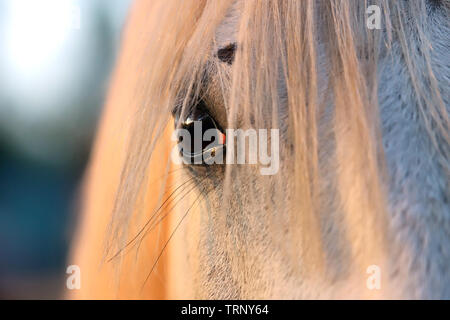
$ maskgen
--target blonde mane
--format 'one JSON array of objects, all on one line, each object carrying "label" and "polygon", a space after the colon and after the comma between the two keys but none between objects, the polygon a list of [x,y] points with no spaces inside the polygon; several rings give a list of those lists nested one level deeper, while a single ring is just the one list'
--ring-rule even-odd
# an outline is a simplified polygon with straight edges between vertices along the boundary
[{"label": "blonde mane", "polygon": [[[300,250],[305,258],[299,272],[313,275],[324,273],[324,259],[318,211],[328,200],[326,182],[331,181],[339,193],[333,196],[344,214],[347,239],[353,239],[350,254],[356,266],[367,266],[374,260],[384,261],[387,249],[386,222],[387,198],[383,185],[388,174],[381,140],[377,72],[378,61],[395,51],[406,61],[421,115],[436,149],[449,144],[449,119],[430,61],[431,49],[427,35],[424,1],[400,1],[380,0],[369,2],[382,7],[384,30],[369,30],[366,25],[368,1],[335,0],[323,1],[274,0],[270,1],[244,1],[239,8],[236,54],[231,73],[217,65],[227,112],[227,126],[231,128],[282,128],[281,122],[288,123],[286,132],[281,132],[291,143],[281,149],[280,161],[289,162],[283,169],[291,171],[295,185],[291,202],[283,205],[294,213],[289,219],[298,230],[284,249],[294,254]],[[169,138],[173,123],[171,112],[176,104],[181,104],[183,113],[191,101],[205,92],[204,75],[212,62],[208,59],[215,50],[217,29],[236,3],[232,0],[179,0],[149,1],[136,1],[124,37],[124,48],[118,63],[88,176],[85,194],[83,226],[74,257],[85,264],[91,283],[81,296],[112,297],[171,297],[171,284],[167,281],[170,255],[159,255],[180,220],[171,220],[170,210],[176,203],[167,204],[167,198],[180,186],[173,182],[176,170],[169,158],[172,145]],[[249,192],[266,192],[276,204],[280,192],[285,175],[279,174]],[[241,182],[234,166],[226,166],[225,172],[223,210],[227,210],[229,191],[238,189]],[[140,290],[156,258],[160,260],[148,281],[152,289]],[[334,153],[321,154],[321,143],[331,144]],[[335,167],[335,174],[331,176],[320,169],[325,165]],[[418,38],[420,47],[411,47],[410,37]],[[89,255],[85,252],[92,241],[97,243]],[[287,107],[285,118],[280,118],[280,106]],[[126,253],[142,245],[138,255]],[[270,202],[251,204],[257,207],[270,206]],[[426,67],[417,67],[418,54]],[[90,222],[88,216],[102,216],[95,222]],[[406,12],[414,16],[414,20],[405,19]],[[101,281],[93,275],[102,272]],[[445,138],[444,144],[438,140],[437,136]],[[444,149],[447,160],[450,150]]]}]

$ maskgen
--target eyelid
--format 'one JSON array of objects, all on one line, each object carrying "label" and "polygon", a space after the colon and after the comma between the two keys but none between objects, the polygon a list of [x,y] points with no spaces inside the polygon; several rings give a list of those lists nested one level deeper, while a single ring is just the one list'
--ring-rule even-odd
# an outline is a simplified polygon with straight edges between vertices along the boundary
[{"label": "eyelid", "polygon": [[[172,116],[178,121],[176,121],[177,123],[183,112],[185,117],[189,116],[191,113],[198,105],[202,100],[203,99],[191,99],[197,102],[193,102],[189,101],[186,103],[185,99],[178,99],[175,104],[171,111]],[[186,105],[185,109],[183,106]]]},{"label": "eyelid", "polygon": [[[183,111],[183,104],[178,104],[172,109],[172,114],[175,120],[175,126],[178,127],[182,123],[188,119],[194,112],[198,111],[199,113],[203,113],[214,121],[215,126],[220,130],[223,131],[222,127],[212,115],[204,99],[199,99],[196,103],[191,106],[187,106]],[[185,119],[181,119],[182,113],[184,113],[183,118]]]},{"label": "eyelid", "polygon": [[[205,104],[203,95],[206,89],[208,81],[207,76],[207,67],[205,67],[201,73],[203,75],[200,81],[195,87],[197,88],[196,92],[200,93],[194,97],[193,94],[190,98],[188,94],[183,89],[176,99],[174,106],[171,111],[173,117],[176,118],[180,116],[183,111],[187,115],[201,103]],[[182,107],[186,104],[186,108]],[[185,111],[183,109],[189,109]]]}]

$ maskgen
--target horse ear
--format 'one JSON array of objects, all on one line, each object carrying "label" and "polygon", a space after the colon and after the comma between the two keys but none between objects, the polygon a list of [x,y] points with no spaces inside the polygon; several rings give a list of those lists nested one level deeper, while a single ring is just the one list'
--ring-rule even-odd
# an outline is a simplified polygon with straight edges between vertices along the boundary
[{"label": "horse ear", "polygon": [[[104,258],[104,242],[110,222],[123,163],[127,150],[126,146],[129,129],[124,123],[124,119],[130,119],[135,111],[134,106],[138,105],[135,94],[138,77],[134,72],[139,69],[137,64],[142,60],[135,57],[145,51],[144,44],[136,35],[141,34],[135,30],[146,30],[147,14],[151,9],[152,0],[135,2],[124,37],[123,49],[116,68],[105,109],[103,115],[82,191],[83,195],[81,218],[74,242],[73,252],[67,264],[79,266],[81,281],[81,289],[67,292],[68,298],[81,299],[135,299],[139,298],[152,299],[163,299],[167,297],[167,289],[168,251],[163,254],[150,278],[145,281],[148,274],[167,240],[170,226],[170,214],[155,230],[146,236],[140,246],[138,259],[133,249],[108,263]],[[167,194],[171,187],[171,182],[169,178],[165,183],[149,183],[146,190],[142,219],[132,218],[128,230],[130,240],[143,226],[142,221],[149,217],[160,202],[160,194]],[[153,153],[152,160],[148,167],[150,171],[162,175],[167,169],[170,146],[170,131],[168,126]],[[160,190],[163,185],[166,190]]]}]

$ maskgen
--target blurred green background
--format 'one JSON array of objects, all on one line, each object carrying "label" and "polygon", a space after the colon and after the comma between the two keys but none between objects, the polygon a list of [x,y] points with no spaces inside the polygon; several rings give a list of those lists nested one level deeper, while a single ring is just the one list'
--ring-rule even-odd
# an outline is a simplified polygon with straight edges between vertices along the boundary
[{"label": "blurred green background", "polygon": [[108,81],[118,49],[122,30],[131,0],[0,0],[0,299],[42,298],[60,298],[65,282],[66,258],[76,222],[77,206],[81,180],[87,162],[99,115],[108,86]]}]

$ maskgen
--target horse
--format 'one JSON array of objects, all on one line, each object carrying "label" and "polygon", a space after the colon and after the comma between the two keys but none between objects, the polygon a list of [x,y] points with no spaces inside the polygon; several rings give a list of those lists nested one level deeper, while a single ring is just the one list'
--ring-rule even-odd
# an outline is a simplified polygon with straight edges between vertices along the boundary
[{"label": "horse", "polygon": [[[122,48],[112,80],[83,187],[82,211],[69,263],[80,267],[82,288],[69,292],[70,298],[109,299],[450,299],[450,189],[449,185],[450,31],[450,1],[446,0],[301,0],[244,1],[240,0],[169,0],[159,1],[137,0],[133,5],[123,36]],[[190,163],[173,159],[181,150],[174,132],[180,129],[190,130],[193,122],[224,135],[223,143],[209,148],[200,143],[199,154],[234,154],[227,129],[276,130],[279,135],[268,138],[267,144],[280,147],[271,151],[279,156],[279,170],[269,175],[260,174],[268,163]],[[377,8],[380,28],[369,28],[372,12],[368,8]],[[242,141],[251,143],[248,135]]]}]

